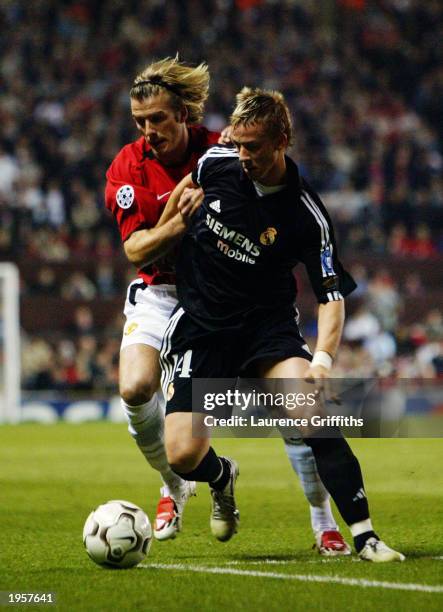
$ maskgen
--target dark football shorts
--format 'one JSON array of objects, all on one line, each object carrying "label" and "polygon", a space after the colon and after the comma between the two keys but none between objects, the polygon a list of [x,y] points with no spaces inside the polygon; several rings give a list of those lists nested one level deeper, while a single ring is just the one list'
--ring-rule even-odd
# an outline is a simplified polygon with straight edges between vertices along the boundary
[{"label": "dark football shorts", "polygon": [[312,361],[312,356],[304,339],[301,335],[296,320],[294,310],[282,312],[264,311],[247,324],[237,329],[210,331],[198,325],[181,307],[177,307],[170,319],[163,341],[161,350],[162,388],[167,401],[166,413],[192,411],[192,378],[219,378],[258,377],[254,368],[258,361],[271,360],[282,360],[292,357],[299,357]]}]

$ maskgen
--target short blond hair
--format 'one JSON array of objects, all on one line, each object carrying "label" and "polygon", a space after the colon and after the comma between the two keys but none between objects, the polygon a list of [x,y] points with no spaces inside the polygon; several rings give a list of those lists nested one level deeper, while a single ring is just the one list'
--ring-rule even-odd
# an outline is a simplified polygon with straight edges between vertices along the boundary
[{"label": "short blond hair", "polygon": [[202,120],[204,107],[209,91],[209,72],[207,64],[202,63],[194,67],[180,61],[177,56],[173,58],[169,57],[152,63],[136,76],[134,83],[130,91],[130,97],[139,100],[152,96],[158,95],[163,92],[167,92],[170,96],[172,107],[178,111],[184,106],[188,113],[187,123],[193,124]]},{"label": "short blond hair", "polygon": [[258,122],[263,123],[269,134],[273,138],[278,138],[283,134],[287,136],[288,145],[292,144],[292,122],[289,109],[282,93],[274,90],[263,90],[259,88],[253,88],[245,87],[236,95],[236,106],[231,116],[230,121],[233,128],[239,125],[250,125]]}]

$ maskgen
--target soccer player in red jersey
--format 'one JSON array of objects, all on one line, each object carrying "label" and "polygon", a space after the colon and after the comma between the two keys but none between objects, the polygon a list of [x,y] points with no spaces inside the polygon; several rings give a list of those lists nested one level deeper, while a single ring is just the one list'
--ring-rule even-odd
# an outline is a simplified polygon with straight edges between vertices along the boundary
[{"label": "soccer player in red jersey", "polygon": [[[176,303],[175,277],[172,255],[166,255],[180,239],[186,228],[183,216],[178,214],[163,228],[155,228],[171,192],[182,177],[192,170],[207,148],[218,141],[220,135],[198,125],[208,93],[209,77],[207,66],[189,67],[176,59],[167,58],[151,64],[136,77],[130,92],[131,114],[142,137],[122,148],[108,169],[105,197],[107,206],[117,221],[127,258],[138,267],[138,276],[128,287],[124,313],[126,317],[120,355],[119,383],[122,406],[129,423],[129,429],[141,451],[153,468],[159,471],[164,482],[153,534],[159,539],[174,537],[179,528],[183,505],[194,490],[194,486],[177,477],[168,466],[163,443],[164,403],[159,387],[159,350],[168,318]],[[165,254],[152,265],[145,265],[146,259]]]},{"label": "soccer player in red jersey", "polygon": [[[174,269],[174,247],[186,231],[187,219],[180,212],[159,228],[157,224],[170,194],[180,180],[195,168],[198,160],[208,148],[219,141],[220,135],[199,125],[209,86],[209,73],[205,63],[193,68],[175,59],[167,58],[151,64],[136,77],[130,92],[131,112],[142,137],[125,146],[118,154],[107,172],[106,205],[116,218],[127,258],[138,267],[138,276],[128,287],[124,313],[126,317],[120,355],[120,391],[122,406],[129,423],[129,430],[147,461],[161,474],[164,484],[154,527],[155,538],[162,540],[174,537],[179,529],[184,504],[194,491],[194,484],[181,479],[169,468],[163,442],[164,414],[164,400],[159,388],[160,373],[159,352],[169,317],[177,302]],[[328,496],[318,476],[311,450],[299,441],[286,440],[286,449],[294,469],[299,474],[304,491],[311,508],[311,520],[320,552],[324,554],[342,554],[348,552],[331,512]]]}]

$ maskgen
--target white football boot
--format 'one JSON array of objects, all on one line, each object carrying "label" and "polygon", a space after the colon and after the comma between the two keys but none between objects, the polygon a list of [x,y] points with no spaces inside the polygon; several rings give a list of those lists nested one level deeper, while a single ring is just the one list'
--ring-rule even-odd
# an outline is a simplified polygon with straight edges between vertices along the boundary
[{"label": "white football boot", "polygon": [[405,556],[399,552],[396,551],[387,546],[384,542],[373,537],[372,537],[367,540],[365,545],[359,554],[360,559],[367,561],[378,563],[385,562],[397,561],[401,562],[405,560]]},{"label": "white football boot", "polygon": [[160,489],[161,495],[157,508],[156,518],[154,524],[153,535],[157,540],[162,541],[175,538],[178,532],[180,532],[182,527],[182,518],[184,506],[189,498],[196,494],[196,482],[192,482],[184,481],[184,485],[177,489],[171,489],[166,486]]},{"label": "white football boot", "polygon": [[228,458],[224,458],[230,465],[231,472],[229,482],[222,491],[211,488],[212,504],[212,509],[210,521],[210,526],[212,534],[220,541],[228,541],[237,532],[237,528],[239,521],[239,511],[237,510],[234,495],[234,489],[236,480],[239,474],[239,469],[237,463],[233,460]]}]

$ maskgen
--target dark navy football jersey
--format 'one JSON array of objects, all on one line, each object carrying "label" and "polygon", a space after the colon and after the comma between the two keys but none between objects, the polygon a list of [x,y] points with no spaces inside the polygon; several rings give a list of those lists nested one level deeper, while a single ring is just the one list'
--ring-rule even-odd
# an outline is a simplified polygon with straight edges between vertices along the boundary
[{"label": "dark navy football jersey", "polygon": [[285,189],[273,194],[259,196],[253,183],[243,171],[236,150],[228,146],[215,145],[202,157],[192,175],[194,182],[204,189],[204,200],[182,242],[177,263],[177,287],[179,300],[184,309],[204,327],[214,328],[240,325],[255,314],[265,310],[292,310],[297,290],[292,269],[300,262],[304,263],[318,301],[322,303],[342,299],[356,287],[355,283],[339,262],[331,221],[319,197],[299,175],[296,164],[286,156],[287,172]]}]

